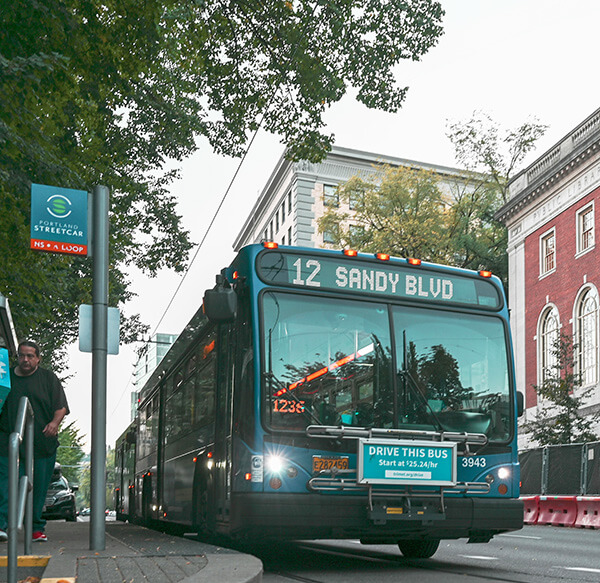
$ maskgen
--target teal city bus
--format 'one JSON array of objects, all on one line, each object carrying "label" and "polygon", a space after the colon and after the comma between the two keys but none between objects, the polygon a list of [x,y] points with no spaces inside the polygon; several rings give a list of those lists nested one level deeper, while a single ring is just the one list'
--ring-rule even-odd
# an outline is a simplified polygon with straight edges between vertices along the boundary
[{"label": "teal city bus", "polygon": [[[141,391],[137,418],[120,445],[130,452],[116,457],[131,466],[125,473],[117,467],[118,488],[131,491],[131,502],[120,506],[119,517],[149,524],[174,523],[202,532],[242,539],[354,538],[367,543],[397,543],[405,557],[431,557],[442,539],[466,538],[471,542],[487,542],[496,534],[522,528],[524,507],[520,501],[516,419],[523,402],[516,390],[506,300],[500,280],[487,271],[477,272],[379,254],[290,247],[268,242],[244,247],[231,264],[218,275],[216,286],[205,293],[202,305]],[[129,455],[135,441],[135,461]],[[129,482],[118,482],[126,473]]]}]

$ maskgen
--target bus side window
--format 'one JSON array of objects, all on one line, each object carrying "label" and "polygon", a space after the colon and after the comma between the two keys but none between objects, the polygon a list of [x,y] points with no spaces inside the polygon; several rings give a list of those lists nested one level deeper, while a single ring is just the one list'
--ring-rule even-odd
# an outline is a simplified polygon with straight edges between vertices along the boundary
[{"label": "bus side window", "polygon": [[214,419],[215,403],[215,386],[214,363],[212,362],[199,371],[196,378],[195,391],[195,412],[194,425],[200,426],[204,426],[211,423]]},{"label": "bus side window", "polygon": [[156,450],[158,442],[158,393],[147,406],[147,434],[148,438],[147,443],[147,454],[150,454],[151,452]]},{"label": "bus side window", "polygon": [[145,409],[140,409],[138,414],[139,418],[139,424],[138,431],[139,437],[137,441],[137,455],[138,459],[143,459],[146,455],[145,449],[146,431],[146,413]]},{"label": "bus side window", "polygon": [[193,409],[195,386],[195,376],[187,377],[180,390],[181,398],[180,432],[182,434],[188,433],[192,429],[193,419]]}]

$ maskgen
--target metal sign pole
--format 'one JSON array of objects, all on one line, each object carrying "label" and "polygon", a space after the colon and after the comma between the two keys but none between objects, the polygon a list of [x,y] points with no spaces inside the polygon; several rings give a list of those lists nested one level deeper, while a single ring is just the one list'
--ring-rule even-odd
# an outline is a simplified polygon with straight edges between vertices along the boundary
[{"label": "metal sign pole", "polygon": [[92,415],[91,482],[90,545],[90,550],[105,550],[106,469],[106,396],[107,374],[107,338],[109,225],[109,189],[104,186],[95,186],[93,190],[93,284],[92,297],[93,301],[92,326]]}]

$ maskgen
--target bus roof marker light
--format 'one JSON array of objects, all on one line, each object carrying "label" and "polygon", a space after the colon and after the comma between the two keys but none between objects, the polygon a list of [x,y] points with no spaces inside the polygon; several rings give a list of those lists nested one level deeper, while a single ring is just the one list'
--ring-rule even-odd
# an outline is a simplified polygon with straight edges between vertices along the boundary
[{"label": "bus roof marker light", "polygon": [[384,261],[389,261],[390,259],[390,255],[385,253],[377,253],[376,256],[377,259]]},{"label": "bus roof marker light", "polygon": [[407,261],[408,264],[414,266],[420,266],[422,262],[421,263],[421,259],[415,258],[408,258]]},{"label": "bus roof marker light", "polygon": [[355,257],[359,254],[358,253],[356,250],[352,249],[344,249],[343,251],[344,255],[348,256],[349,257]]},{"label": "bus roof marker light", "polygon": [[489,278],[492,277],[492,272],[488,270],[480,270],[479,273],[480,276],[485,278]]},{"label": "bus roof marker light", "polygon": [[278,248],[278,244],[276,242],[272,241],[264,241],[263,243],[263,247],[267,249],[276,249]]}]

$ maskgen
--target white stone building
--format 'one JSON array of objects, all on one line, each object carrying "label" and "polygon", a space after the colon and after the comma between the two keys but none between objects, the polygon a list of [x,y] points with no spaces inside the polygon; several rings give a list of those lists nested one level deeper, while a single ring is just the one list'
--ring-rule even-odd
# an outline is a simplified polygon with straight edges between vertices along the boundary
[{"label": "white stone building", "polygon": [[337,185],[357,175],[367,179],[375,173],[375,165],[384,164],[431,170],[440,175],[442,189],[464,180],[465,172],[458,169],[334,146],[331,152],[321,163],[293,162],[281,157],[234,243],[236,251],[245,245],[271,239],[279,244],[309,247],[322,247],[328,245],[322,234],[318,233],[317,220],[325,213],[324,199],[334,196]]}]

